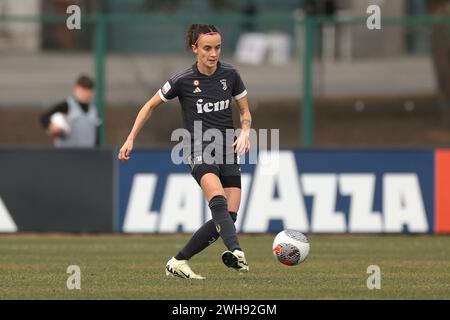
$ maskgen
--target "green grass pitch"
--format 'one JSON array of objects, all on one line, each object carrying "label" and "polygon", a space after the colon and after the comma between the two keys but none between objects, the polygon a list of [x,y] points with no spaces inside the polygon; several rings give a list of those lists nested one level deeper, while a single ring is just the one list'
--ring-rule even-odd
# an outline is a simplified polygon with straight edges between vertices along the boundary
[{"label": "green grass pitch", "polygon": [[[178,300],[201,299],[450,299],[450,237],[431,235],[310,235],[311,249],[308,259],[300,265],[292,267],[284,266],[276,261],[271,252],[271,246],[274,235],[240,235],[240,242],[245,251],[251,272],[243,276],[221,264],[220,256],[225,247],[220,240],[192,259],[190,264],[195,271],[207,277],[204,281],[186,280],[166,277],[164,271],[165,262],[188,240],[189,235],[17,235],[0,235],[0,299],[174,299]],[[81,269],[81,290],[68,290],[66,284],[69,276],[66,272],[68,265],[78,265]],[[367,285],[367,269],[369,265],[378,265],[381,270],[381,289],[368,290]]]}]

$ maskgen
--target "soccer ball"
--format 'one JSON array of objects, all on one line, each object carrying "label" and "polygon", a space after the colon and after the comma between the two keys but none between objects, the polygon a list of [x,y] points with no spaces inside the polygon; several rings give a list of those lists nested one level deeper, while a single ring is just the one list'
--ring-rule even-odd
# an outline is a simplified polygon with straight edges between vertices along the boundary
[{"label": "soccer ball", "polygon": [[284,230],[278,233],[273,242],[272,251],[277,260],[283,264],[290,266],[297,265],[302,262],[306,259],[309,253],[310,248],[310,244],[306,236],[302,233],[298,231],[294,230]]},{"label": "soccer ball", "polygon": [[71,129],[68,121],[66,115],[60,112],[55,112],[50,118],[50,122],[57,127],[61,129],[63,137],[64,136],[66,136],[70,134]]}]

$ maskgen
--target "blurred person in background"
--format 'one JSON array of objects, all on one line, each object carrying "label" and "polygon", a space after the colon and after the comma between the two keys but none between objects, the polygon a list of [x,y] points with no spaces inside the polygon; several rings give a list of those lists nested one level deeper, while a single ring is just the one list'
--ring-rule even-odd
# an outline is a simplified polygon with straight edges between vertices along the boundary
[{"label": "blurred person in background", "polygon": [[[240,272],[248,272],[249,268],[243,251],[240,246],[235,225],[241,197],[241,175],[238,156],[247,153],[250,147],[249,137],[251,121],[246,88],[237,70],[231,65],[220,61],[222,38],[217,28],[210,24],[192,24],[187,33],[187,48],[196,54],[196,63],[171,77],[161,88],[140,110],[131,131],[119,153],[118,158],[123,161],[129,160],[135,139],[154,109],[162,103],[178,96],[181,106],[184,126],[190,134],[190,151],[183,155],[188,159],[189,169],[192,175],[201,188],[211,211],[212,219],[203,224],[194,234],[181,251],[167,262],[165,271],[167,276],[172,276],[188,279],[205,279],[200,275],[194,273],[188,264],[188,260],[221,237],[227,249],[222,255],[222,261],[228,267]],[[203,134],[210,129],[215,129],[223,135],[221,143],[214,140],[216,154],[220,153],[220,159],[209,162],[204,160],[208,155],[205,149],[209,147],[210,143],[197,138],[195,133],[198,129]],[[241,132],[237,139],[227,139],[226,130],[234,130],[231,106],[233,97],[240,112]],[[196,128],[200,122],[200,128]]]},{"label": "blurred person in background", "polygon": [[65,100],[59,103],[43,114],[40,119],[42,125],[46,130],[47,134],[53,139],[54,146],[60,148],[92,148],[99,145],[99,127],[101,123],[96,107],[92,102],[94,95],[94,80],[86,75],[80,75],[76,81],[73,89],[73,93]]}]

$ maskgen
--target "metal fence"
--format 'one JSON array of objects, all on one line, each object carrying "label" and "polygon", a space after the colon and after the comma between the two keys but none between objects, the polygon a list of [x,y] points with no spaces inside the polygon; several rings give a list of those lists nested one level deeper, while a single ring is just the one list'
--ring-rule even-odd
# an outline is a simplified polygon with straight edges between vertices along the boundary
[{"label": "metal fence", "polygon": [[[108,56],[112,51],[121,54],[133,51],[164,55],[183,51],[183,34],[191,22],[198,21],[219,25],[225,35],[224,54],[232,55],[238,38],[245,31],[242,26],[251,25],[259,32],[281,32],[289,35],[293,38],[292,55],[298,64],[298,97],[301,97],[299,106],[301,117],[298,122],[301,128],[301,141],[303,146],[312,146],[314,142],[314,100],[321,88],[317,86],[315,77],[323,77],[323,71],[317,61],[330,61],[337,58],[343,61],[347,59],[358,59],[358,54],[364,55],[363,48],[347,42],[330,50],[322,40],[330,27],[333,31],[331,38],[336,38],[336,32],[341,32],[341,40],[346,38],[344,28],[358,30],[360,38],[374,37],[373,52],[379,55],[377,40],[373,35],[380,31],[370,31],[365,28],[367,17],[327,17],[305,16],[297,14],[268,14],[249,17],[228,14],[224,15],[211,15],[207,17],[194,15],[132,14],[114,15],[82,15],[82,26],[86,31],[81,38],[86,44],[77,46],[71,51],[78,52],[85,50],[93,53],[93,63],[96,82],[96,103],[102,118],[105,118],[105,107],[106,65]],[[382,17],[382,29],[401,27],[408,30],[401,35],[407,42],[405,46],[408,54],[427,54],[429,50],[429,34],[421,29],[429,29],[434,26],[450,27],[450,18],[446,17],[416,16],[412,17]],[[37,23],[45,26],[65,23],[67,16],[44,15],[46,16],[0,16],[0,23]],[[105,141],[105,124],[101,131],[101,142]],[[387,51],[386,57],[404,53]],[[396,46],[395,40],[390,44]]]}]

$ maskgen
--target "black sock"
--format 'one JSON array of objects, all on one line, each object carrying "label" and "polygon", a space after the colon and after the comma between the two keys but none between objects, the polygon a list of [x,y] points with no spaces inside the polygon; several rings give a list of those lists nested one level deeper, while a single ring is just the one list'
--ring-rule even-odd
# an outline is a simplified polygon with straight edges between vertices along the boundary
[{"label": "black sock", "polygon": [[235,223],[237,219],[237,212],[235,212],[229,211],[229,213],[233,221],[233,223]]},{"label": "black sock", "polygon": [[[196,231],[188,242],[185,246],[175,257],[178,260],[189,260],[193,256],[203,250],[211,244],[215,242],[220,236],[216,229],[215,222],[211,219],[204,224]],[[229,212],[230,217],[232,218],[233,222],[235,222],[237,218],[237,212]]]},{"label": "black sock", "polygon": [[228,207],[227,200],[223,195],[213,196],[209,203],[209,206],[211,210],[212,217],[218,231],[224,243],[228,250],[233,251],[237,249],[241,250],[240,247],[234,223],[228,211]]}]

